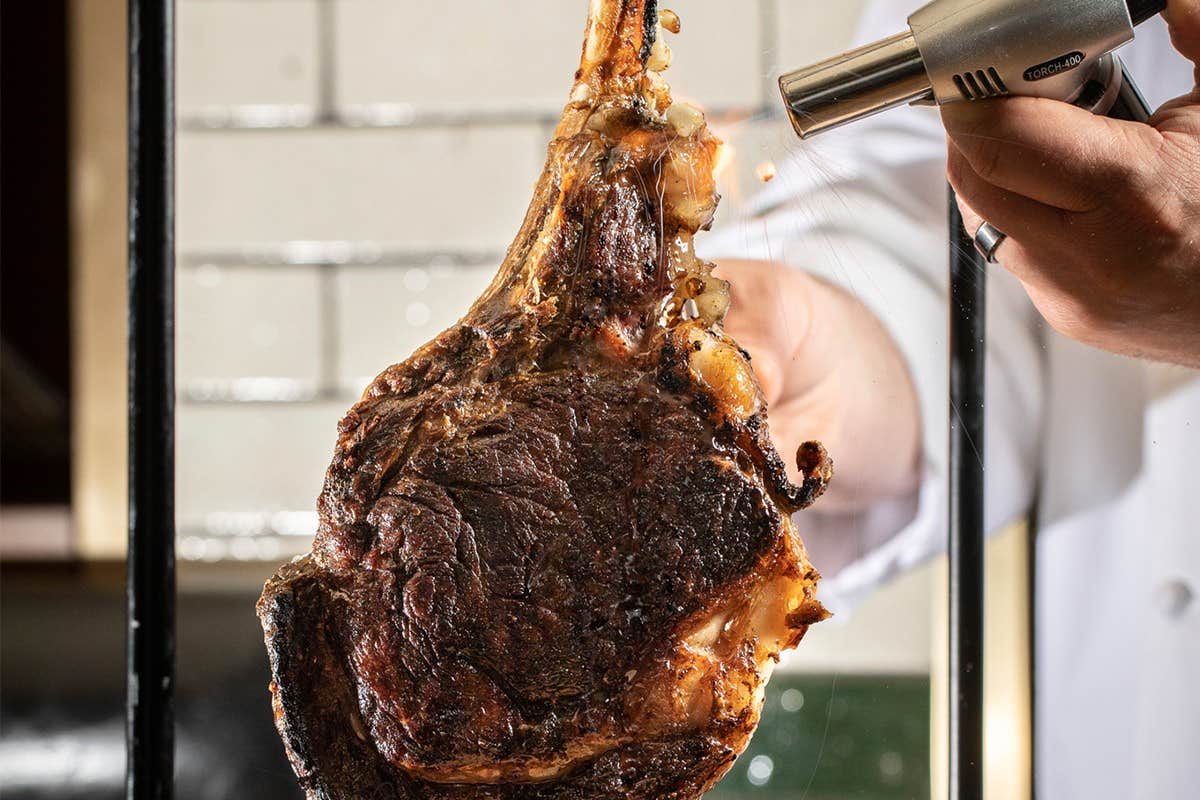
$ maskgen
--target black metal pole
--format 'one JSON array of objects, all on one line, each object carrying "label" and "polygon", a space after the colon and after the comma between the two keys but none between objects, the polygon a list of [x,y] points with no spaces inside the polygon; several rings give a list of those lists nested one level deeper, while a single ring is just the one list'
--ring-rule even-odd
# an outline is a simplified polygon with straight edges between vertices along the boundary
[{"label": "black metal pole", "polygon": [[174,462],[174,0],[129,0],[128,37],[129,59],[129,253],[128,289],[129,449],[129,528],[127,582],[127,798],[134,800],[168,800],[173,796],[175,643]]},{"label": "black metal pole", "polygon": [[983,683],[984,619],[984,426],[986,342],[986,293],[987,267],[966,230],[952,191],[950,195],[950,316],[949,561],[949,800],[981,800],[983,793],[983,750],[984,728]]}]

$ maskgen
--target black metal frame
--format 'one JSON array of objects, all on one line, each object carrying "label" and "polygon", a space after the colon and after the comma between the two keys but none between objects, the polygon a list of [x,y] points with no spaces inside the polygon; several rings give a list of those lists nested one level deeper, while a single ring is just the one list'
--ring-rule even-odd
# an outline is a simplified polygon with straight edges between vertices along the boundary
[{"label": "black metal frame", "polygon": [[[129,0],[129,503],[127,705],[128,764],[127,797],[131,800],[168,800],[173,796],[175,647],[174,398],[174,0]],[[950,332],[950,511],[949,515],[950,687],[950,797],[954,800],[979,800],[983,790],[984,417],[986,309],[986,267],[975,251],[951,195]]]},{"label": "black metal frame", "polygon": [[987,266],[965,228],[953,191],[949,192],[950,271],[949,342],[950,352],[948,582],[949,620],[949,800],[981,800],[983,792],[984,684],[985,521],[984,517]]},{"label": "black metal frame", "polygon": [[173,796],[175,645],[174,398],[174,0],[129,0],[128,51],[129,55],[128,162],[129,222],[128,321],[129,433],[129,527],[127,581],[127,797],[131,800],[168,800]]}]

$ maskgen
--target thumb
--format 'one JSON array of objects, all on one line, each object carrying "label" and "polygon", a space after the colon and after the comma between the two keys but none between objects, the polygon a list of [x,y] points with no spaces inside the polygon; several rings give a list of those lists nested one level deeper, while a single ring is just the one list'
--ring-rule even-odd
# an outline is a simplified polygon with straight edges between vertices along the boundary
[{"label": "thumb", "polygon": [[[1173,44],[1179,53],[1200,67],[1200,0],[1169,0],[1168,7],[1165,15],[1168,23]],[[1200,74],[1197,81],[1200,83]]]}]

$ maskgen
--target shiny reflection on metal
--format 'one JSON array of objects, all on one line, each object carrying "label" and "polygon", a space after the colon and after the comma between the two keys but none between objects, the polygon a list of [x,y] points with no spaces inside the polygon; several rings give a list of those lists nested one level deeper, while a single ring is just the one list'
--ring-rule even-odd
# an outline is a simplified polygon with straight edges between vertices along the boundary
[{"label": "shiny reflection on metal", "polygon": [[897,106],[932,97],[931,86],[913,35],[906,32],[800,70],[786,74],[779,79],[779,85],[789,117],[798,135],[806,138]]},{"label": "shiny reflection on metal", "polygon": [[949,491],[948,550],[949,660],[949,800],[979,800],[983,795],[984,712],[983,697],[984,598],[984,531],[987,271],[964,225],[952,190],[949,197],[950,263]]},{"label": "shiny reflection on metal", "polygon": [[[1103,71],[1102,57],[1134,38],[1134,29],[1125,0],[938,0],[922,7],[909,17],[909,27],[938,103],[962,101],[961,82],[968,86],[976,97],[983,96],[979,70],[1017,95],[1047,97],[1073,103],[1084,85]],[[1026,80],[1025,73],[1032,67],[1056,61],[1076,52],[1083,57],[1071,67],[1035,81]]]},{"label": "shiny reflection on metal", "polygon": [[997,253],[999,247],[1007,240],[1008,236],[986,221],[979,226],[974,236],[975,248],[988,264],[998,264]]}]

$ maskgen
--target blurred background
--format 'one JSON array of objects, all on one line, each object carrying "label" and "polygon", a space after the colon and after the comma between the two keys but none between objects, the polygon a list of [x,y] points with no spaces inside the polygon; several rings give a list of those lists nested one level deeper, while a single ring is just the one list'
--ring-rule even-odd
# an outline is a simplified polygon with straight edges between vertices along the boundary
[{"label": "blurred background", "polygon": [[[178,0],[178,312],[179,798],[300,797],[271,723],[265,656],[252,605],[277,563],[307,550],[316,524],[314,505],[340,417],[371,377],[453,322],[490,278],[523,214],[578,60],[586,0],[459,0]],[[125,451],[125,9],[122,0],[45,0],[3,5],[3,405],[0,792],[5,798],[116,798],[123,794]],[[922,798],[942,796],[941,713],[944,624],[942,565],[934,564],[883,589],[851,616],[818,626],[772,682],[762,729],[714,798]],[[668,78],[679,96],[704,107],[735,155],[722,175],[720,225],[735,220],[761,166],[796,147],[791,129],[776,111],[775,75],[849,46],[862,4],[859,0],[676,0],[683,25]],[[1023,591],[1012,588],[1023,562],[1023,538],[1014,534],[991,544],[990,627],[1009,660],[989,666],[989,690],[1009,711],[989,733],[990,778],[1011,798],[1023,797],[1027,777]]]}]

